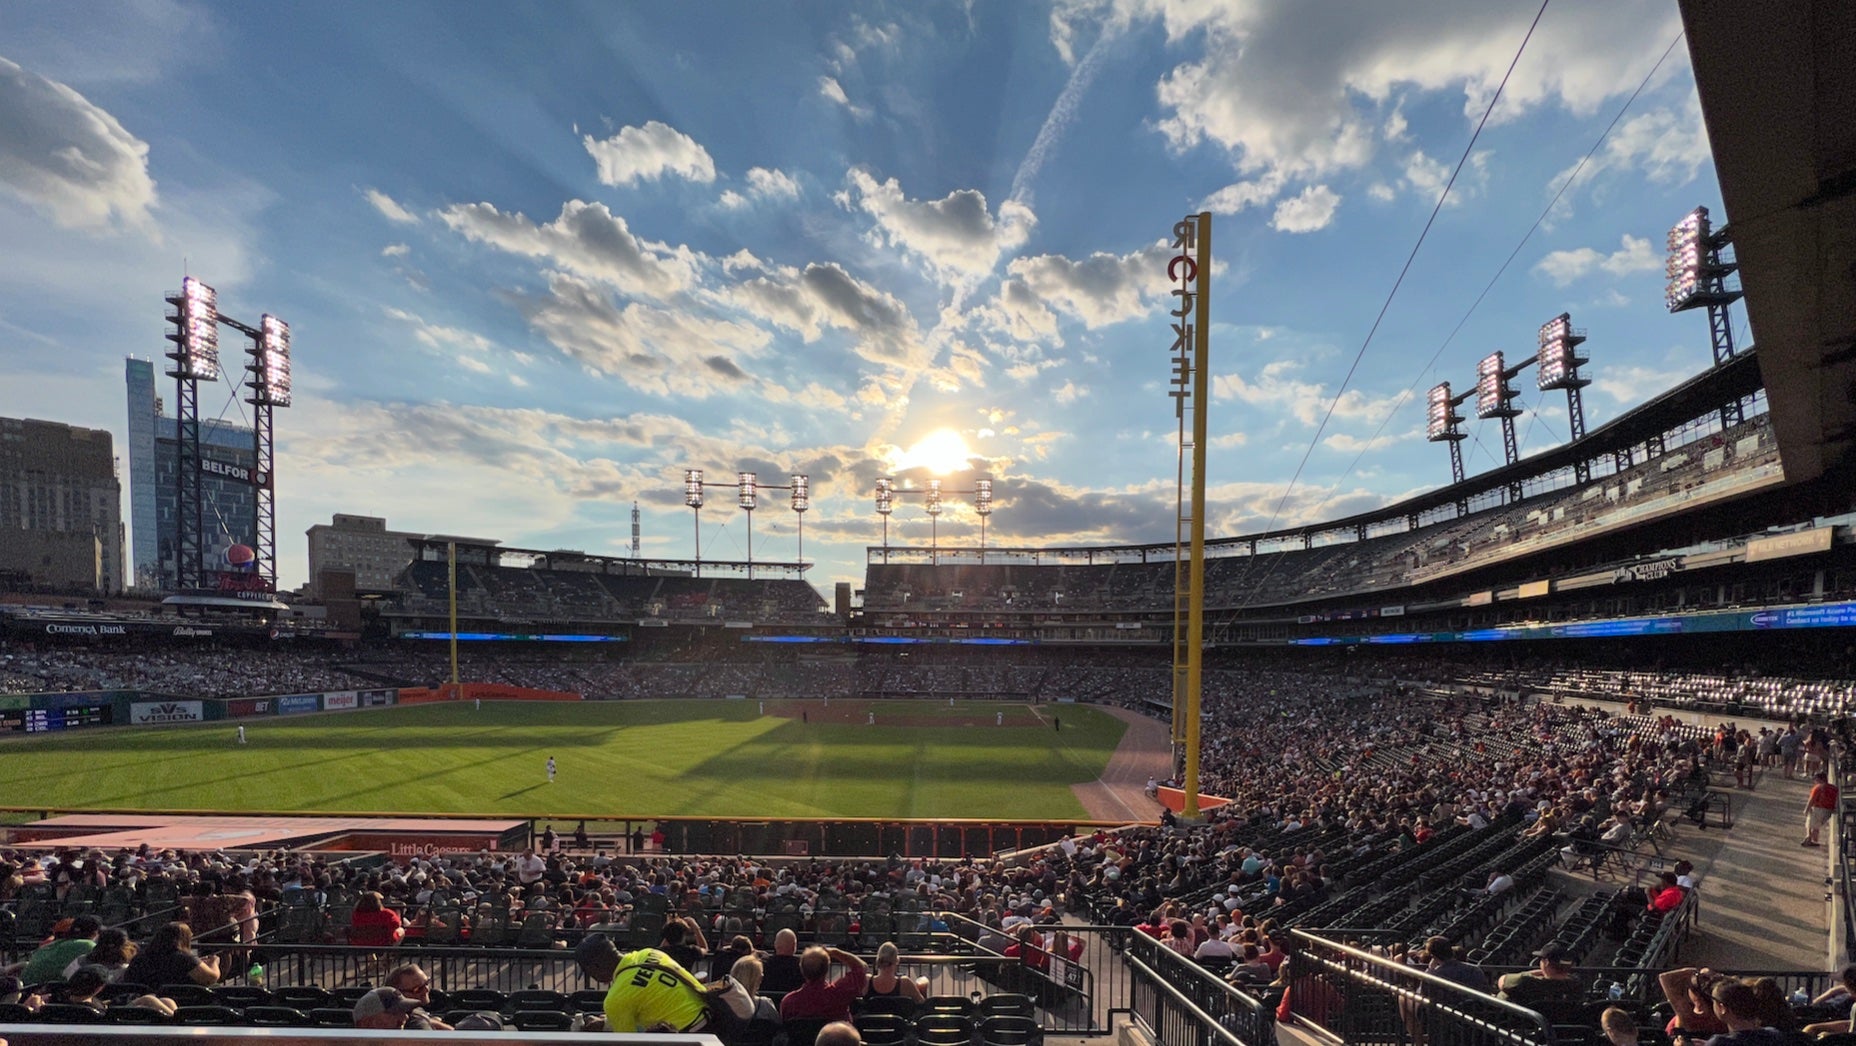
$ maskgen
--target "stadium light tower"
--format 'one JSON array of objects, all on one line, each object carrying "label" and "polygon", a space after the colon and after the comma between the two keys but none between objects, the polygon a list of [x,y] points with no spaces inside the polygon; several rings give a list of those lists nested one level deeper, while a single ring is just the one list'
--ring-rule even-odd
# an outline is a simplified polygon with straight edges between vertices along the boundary
[{"label": "stadium light tower", "polygon": [[797,516],[797,560],[803,564],[803,522],[804,514],[809,508],[809,477],[804,474],[791,474],[790,493],[790,506]]},{"label": "stadium light tower", "polygon": [[994,507],[994,481],[990,479],[977,479],[972,489],[955,490],[944,488],[942,479],[930,479],[926,488],[919,490],[898,488],[892,478],[882,477],[876,481],[875,496],[875,509],[883,519],[883,548],[888,548],[887,525],[897,497],[922,494],[925,510],[931,519],[931,562],[938,562],[938,517],[944,511],[944,495],[972,495],[974,499],[974,510],[979,517],[981,526],[980,549],[983,562],[985,543],[985,527]]},{"label": "stadium light tower", "polygon": [[289,324],[268,313],[262,315],[259,327],[250,340],[246,387],[250,394],[245,401],[253,407],[254,450],[255,558],[254,567],[259,578],[269,577],[275,588],[276,568],[274,409],[291,406],[291,338]]},{"label": "stadium light tower", "polygon": [[685,504],[693,510],[695,549],[695,576],[700,578],[700,512],[704,502],[703,469],[684,469]]},{"label": "stadium light tower", "polygon": [[892,479],[885,477],[877,478],[875,490],[875,509],[882,518],[882,545],[886,550],[888,546],[887,529],[890,515],[893,511],[894,488]]},{"label": "stadium light tower", "polygon": [[[1712,230],[1706,207],[1697,207],[1670,230],[1667,239],[1667,249],[1665,302],[1671,314],[1703,306],[1708,312],[1714,363],[1719,367],[1737,356],[1731,329],[1730,304],[1743,296],[1740,289],[1727,287],[1727,277],[1737,270],[1737,261],[1724,259],[1721,251],[1731,243],[1729,229]],[[1721,407],[1722,427],[1740,423],[1744,418],[1741,402],[1736,400]]]},{"label": "stadium light tower", "polygon": [[216,290],[200,280],[186,276],[179,291],[164,300],[175,309],[167,317],[174,328],[164,336],[174,345],[165,355],[174,363],[166,375],[176,379],[177,464],[176,475],[176,515],[174,536],[175,582],[178,589],[196,589],[202,586],[204,550],[201,539],[203,520],[202,458],[198,406],[198,382],[219,380],[220,371]]},{"label": "stadium light tower", "polygon": [[752,540],[753,536],[752,525],[753,513],[757,505],[758,495],[756,473],[747,471],[737,471],[738,507],[747,513],[747,546],[748,578],[751,582],[753,577]]},{"label": "stadium light tower", "polygon": [[[1432,388],[1428,394],[1426,439],[1431,442],[1446,442],[1449,447],[1453,486],[1460,486],[1464,480],[1464,469],[1460,442],[1467,436],[1458,428],[1465,419],[1454,410],[1469,398],[1473,390],[1452,396],[1450,383],[1444,382]],[[1459,498],[1456,504],[1458,517],[1469,514],[1467,499]]]},{"label": "stadium light tower", "polygon": [[[1541,391],[1564,389],[1567,394],[1571,442],[1578,443],[1585,438],[1585,420],[1583,416],[1581,389],[1590,384],[1590,380],[1579,374],[1578,368],[1590,360],[1578,354],[1578,347],[1587,340],[1585,330],[1572,328],[1569,313],[1563,313],[1539,327],[1538,333],[1537,388]],[[1590,480],[1589,460],[1582,454],[1575,462],[1576,481],[1582,485]]]},{"label": "stadium light tower", "polygon": [[[1503,353],[1498,351],[1480,360],[1477,367],[1476,410],[1477,419],[1497,418],[1501,421],[1505,463],[1510,466],[1519,461],[1514,419],[1521,412],[1511,404],[1518,394],[1508,382],[1527,364],[1511,369],[1505,367]],[[1523,493],[1519,481],[1512,481],[1508,487],[1510,504],[1520,501]]]},{"label": "stadium light tower", "polygon": [[941,479],[930,479],[925,501],[925,509],[931,520],[931,564],[938,562],[938,517],[942,510]]}]

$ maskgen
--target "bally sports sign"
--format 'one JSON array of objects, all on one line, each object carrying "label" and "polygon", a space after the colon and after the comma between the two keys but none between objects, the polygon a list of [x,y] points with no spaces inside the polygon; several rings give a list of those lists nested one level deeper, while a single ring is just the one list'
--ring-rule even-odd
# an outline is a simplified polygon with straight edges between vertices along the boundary
[{"label": "bally sports sign", "polygon": [[163,702],[133,702],[130,707],[130,722],[138,725],[188,722],[197,722],[203,720],[202,701],[167,701]]}]

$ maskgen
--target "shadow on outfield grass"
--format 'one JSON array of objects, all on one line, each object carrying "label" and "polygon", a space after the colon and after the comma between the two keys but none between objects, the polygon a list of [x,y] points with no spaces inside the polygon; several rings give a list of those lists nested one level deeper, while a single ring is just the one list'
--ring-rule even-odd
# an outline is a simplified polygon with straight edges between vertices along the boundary
[{"label": "shadow on outfield grass", "polygon": [[542,782],[507,793],[499,797],[497,801],[506,801],[536,790],[545,787],[548,782]]}]

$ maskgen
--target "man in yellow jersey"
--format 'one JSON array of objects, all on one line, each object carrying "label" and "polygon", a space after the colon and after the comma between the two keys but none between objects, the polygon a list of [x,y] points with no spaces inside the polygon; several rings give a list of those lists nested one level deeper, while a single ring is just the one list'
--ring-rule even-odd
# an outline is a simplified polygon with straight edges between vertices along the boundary
[{"label": "man in yellow jersey", "polygon": [[621,955],[610,937],[591,934],[576,948],[575,957],[582,971],[596,982],[612,984],[603,1003],[607,1030],[620,1033],[695,1032],[706,1024],[706,1000],[699,982],[665,953],[656,949],[644,949]]}]

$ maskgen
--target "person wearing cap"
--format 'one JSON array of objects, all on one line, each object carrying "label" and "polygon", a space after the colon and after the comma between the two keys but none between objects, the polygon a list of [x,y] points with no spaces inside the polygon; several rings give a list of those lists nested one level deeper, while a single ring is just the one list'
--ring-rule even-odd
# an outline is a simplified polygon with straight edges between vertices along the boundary
[{"label": "person wearing cap", "polygon": [[1583,995],[1583,986],[1572,970],[1568,951],[1559,942],[1550,942],[1533,953],[1538,962],[1538,969],[1502,976],[1497,985],[1503,999],[1536,1010],[1546,1008],[1557,1009],[1578,1003]]},{"label": "person wearing cap", "polygon": [[25,963],[11,972],[16,972],[25,983],[38,984],[62,979],[66,968],[75,960],[89,953],[95,946],[101,927],[99,920],[90,914],[73,917],[68,924],[53,940],[34,951]]},{"label": "person wearing cap", "polygon": [[589,934],[576,948],[575,959],[583,973],[598,983],[611,985],[603,1004],[607,1030],[624,1034],[699,1031],[706,1023],[706,998],[700,983],[669,956],[656,949],[641,949],[622,956],[609,936]]},{"label": "person wearing cap", "polygon": [[390,987],[380,987],[370,991],[358,1000],[353,1009],[354,1027],[362,1029],[395,1030],[410,1028],[418,1030],[428,1025],[412,1023],[413,1015],[419,1011],[419,1002]]}]

